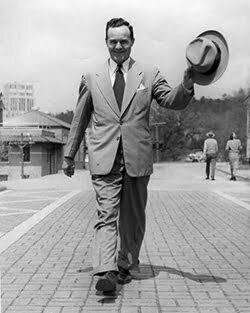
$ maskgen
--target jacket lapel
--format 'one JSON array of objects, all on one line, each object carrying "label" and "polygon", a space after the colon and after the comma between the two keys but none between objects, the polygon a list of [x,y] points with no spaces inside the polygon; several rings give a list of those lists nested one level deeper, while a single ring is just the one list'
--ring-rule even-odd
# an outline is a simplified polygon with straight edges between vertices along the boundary
[{"label": "jacket lapel", "polygon": [[120,111],[117,103],[115,97],[113,89],[111,83],[108,66],[108,62],[106,62],[103,68],[100,72],[96,73],[96,78],[98,87],[103,95],[107,102],[110,107],[119,118],[120,116]]},{"label": "jacket lapel", "polygon": [[124,94],[123,99],[121,113],[121,117],[128,107],[140,84],[142,80],[142,71],[137,64],[133,59],[131,59],[130,66],[128,72],[127,77]]},{"label": "jacket lapel", "polygon": [[131,60],[127,76],[122,105],[121,112],[120,111],[117,103],[115,97],[113,89],[111,84],[108,66],[108,62],[105,63],[103,69],[99,72],[96,73],[97,85],[107,102],[110,107],[118,117],[122,116],[128,107],[140,84],[142,80],[142,71],[135,61],[132,58]]}]

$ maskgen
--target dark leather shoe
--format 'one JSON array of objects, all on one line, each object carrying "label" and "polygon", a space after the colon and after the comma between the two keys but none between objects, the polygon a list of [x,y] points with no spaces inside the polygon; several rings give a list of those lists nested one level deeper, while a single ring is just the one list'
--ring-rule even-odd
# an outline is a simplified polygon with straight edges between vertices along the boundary
[{"label": "dark leather shoe", "polygon": [[104,274],[104,275],[99,278],[95,286],[96,290],[104,292],[108,292],[113,291],[116,289],[117,277],[117,273],[113,271],[109,271]]},{"label": "dark leather shoe", "polygon": [[129,270],[127,269],[121,268],[123,267],[118,266],[119,272],[117,276],[117,281],[118,283],[123,285],[124,284],[130,283],[132,280],[132,276]]}]

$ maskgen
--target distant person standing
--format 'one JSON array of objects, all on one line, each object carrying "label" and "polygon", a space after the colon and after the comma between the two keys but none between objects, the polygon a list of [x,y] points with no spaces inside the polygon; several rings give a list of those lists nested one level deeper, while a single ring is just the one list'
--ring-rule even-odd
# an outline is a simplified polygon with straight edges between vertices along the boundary
[{"label": "distant person standing", "polygon": [[[210,172],[211,174],[211,179],[214,180],[215,180],[215,172],[216,160],[218,152],[218,147],[217,140],[213,137],[215,137],[215,134],[211,131],[206,134],[208,138],[205,140],[204,145],[203,152],[206,157],[206,179],[209,179],[210,177]],[[211,164],[211,169],[210,167]]]},{"label": "distant person standing", "polygon": [[239,166],[240,151],[242,148],[241,142],[239,138],[238,140],[237,137],[235,133],[233,131],[230,136],[228,141],[227,142],[226,147],[226,151],[228,151],[229,164],[230,166],[231,176],[230,180],[236,181],[236,172]]}]

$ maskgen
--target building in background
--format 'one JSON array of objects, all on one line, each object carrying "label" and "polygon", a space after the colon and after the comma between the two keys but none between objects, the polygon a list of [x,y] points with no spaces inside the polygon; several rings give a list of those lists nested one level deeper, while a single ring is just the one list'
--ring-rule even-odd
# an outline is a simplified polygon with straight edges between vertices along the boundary
[{"label": "building in background", "polygon": [[246,105],[247,122],[246,132],[247,138],[246,153],[246,157],[249,163],[250,163],[250,93],[244,100],[244,102]]},{"label": "building in background", "polygon": [[15,82],[11,83],[8,83],[4,84],[4,89],[5,109],[3,112],[3,118],[4,120],[30,111],[35,105],[35,89],[33,84],[31,83],[22,83]]},{"label": "building in background", "polygon": [[[37,178],[45,175],[54,174],[62,169],[62,165],[64,153],[64,146],[67,141],[70,128],[70,124],[38,110],[31,110],[31,111],[7,120],[3,120],[3,125],[0,129],[0,181],[5,180],[10,180],[24,178]],[[85,146],[83,141],[75,158],[76,169],[80,169],[85,168]]]}]

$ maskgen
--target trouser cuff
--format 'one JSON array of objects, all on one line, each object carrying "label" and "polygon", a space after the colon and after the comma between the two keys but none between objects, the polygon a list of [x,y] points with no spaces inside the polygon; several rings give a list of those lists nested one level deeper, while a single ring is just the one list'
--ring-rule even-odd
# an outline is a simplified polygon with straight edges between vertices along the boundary
[{"label": "trouser cuff", "polygon": [[109,264],[105,265],[102,265],[97,267],[93,269],[93,275],[101,275],[101,273],[111,271],[117,271],[118,273],[118,269],[117,264]]}]

